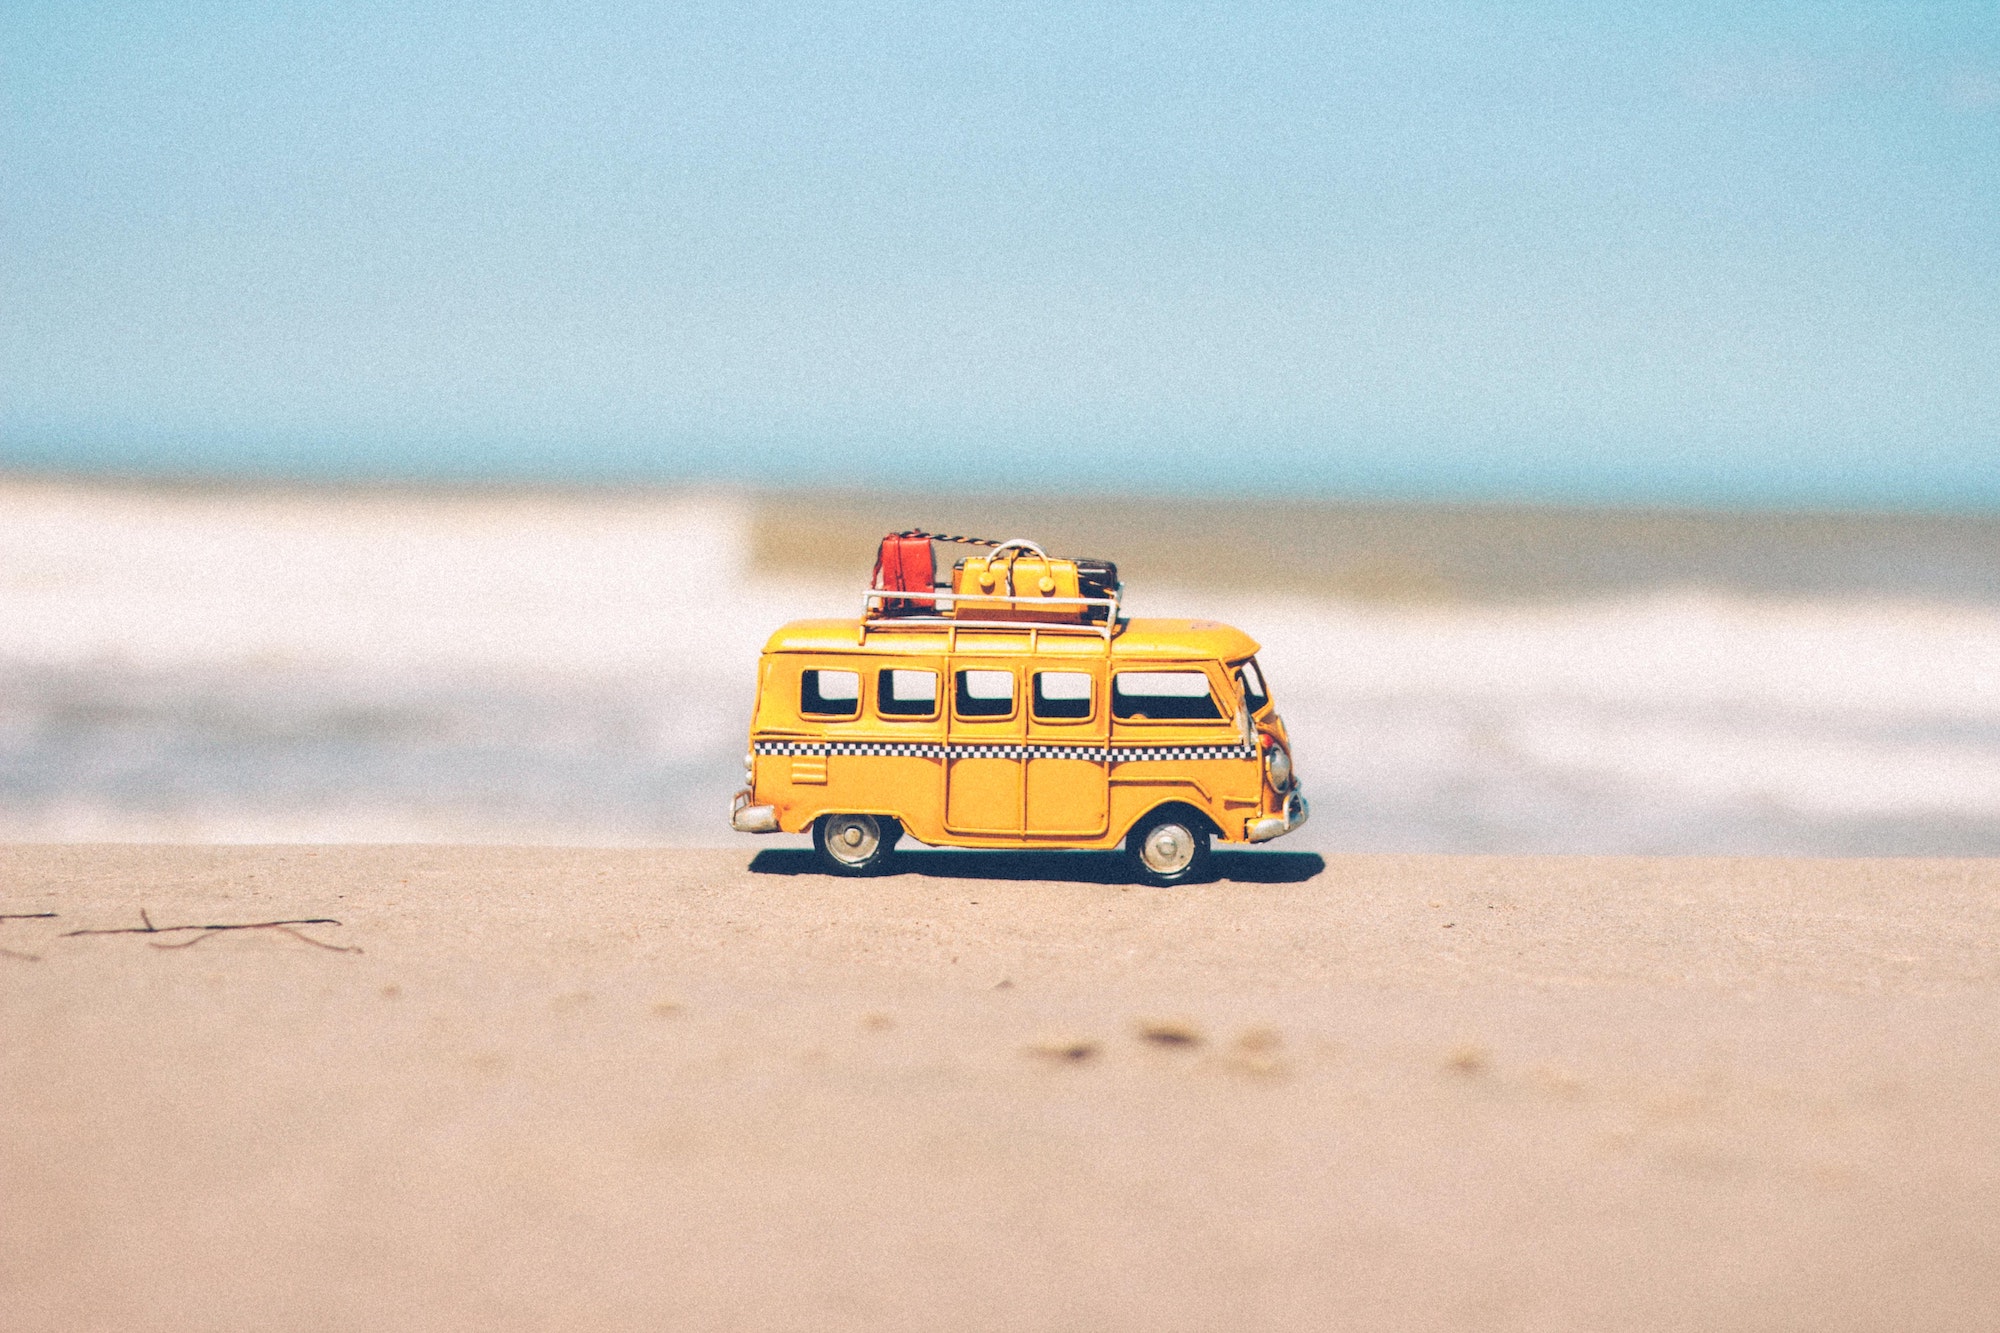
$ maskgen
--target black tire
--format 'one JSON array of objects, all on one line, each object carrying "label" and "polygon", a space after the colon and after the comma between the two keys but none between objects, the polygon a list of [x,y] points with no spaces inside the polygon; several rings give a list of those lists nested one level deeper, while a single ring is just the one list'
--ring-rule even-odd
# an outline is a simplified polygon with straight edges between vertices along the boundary
[{"label": "black tire", "polygon": [[1139,877],[1147,883],[1165,887],[1201,881],[1207,874],[1210,856],[1211,830],[1207,820],[1186,807],[1168,806],[1152,812],[1131,829],[1124,846]]},{"label": "black tire", "polygon": [[902,833],[901,825],[895,819],[884,816],[857,814],[827,814],[815,821],[813,828],[814,848],[822,869],[831,874],[857,876],[877,874],[884,870]]}]

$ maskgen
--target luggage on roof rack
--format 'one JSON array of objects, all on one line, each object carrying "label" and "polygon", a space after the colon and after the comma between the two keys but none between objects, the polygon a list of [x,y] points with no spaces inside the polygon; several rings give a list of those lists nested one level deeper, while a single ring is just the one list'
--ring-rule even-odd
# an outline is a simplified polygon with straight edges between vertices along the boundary
[{"label": "luggage on roof rack", "polygon": [[[1052,558],[1036,543],[1022,539],[1003,541],[931,534],[914,529],[885,536],[879,547],[868,606],[870,615],[888,618],[928,617],[996,622],[1101,624],[1113,619],[1122,590],[1115,564],[1104,560]],[[992,547],[986,555],[960,557],[945,580],[940,580],[933,541]],[[884,593],[910,593],[908,597],[878,596]]]},{"label": "luggage on roof rack", "polygon": [[934,562],[930,536],[919,532],[886,535],[880,545],[871,584],[872,588],[885,591],[916,592],[925,596],[915,599],[898,598],[884,599],[880,613],[890,616],[934,614]]}]

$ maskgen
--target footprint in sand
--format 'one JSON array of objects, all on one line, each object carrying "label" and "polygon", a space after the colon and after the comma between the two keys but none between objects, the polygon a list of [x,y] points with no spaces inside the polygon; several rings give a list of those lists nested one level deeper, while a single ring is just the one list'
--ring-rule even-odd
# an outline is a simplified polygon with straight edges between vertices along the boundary
[{"label": "footprint in sand", "polygon": [[1081,1063],[1093,1059],[1099,1052],[1098,1043],[1087,1039],[1065,1038],[1055,1038],[1034,1043],[1025,1048],[1029,1055],[1058,1063]]},{"label": "footprint in sand", "polygon": [[1159,1047],[1174,1049],[1193,1049],[1203,1044],[1203,1037],[1197,1027],[1191,1023],[1176,1021],[1144,1021],[1135,1025],[1136,1034],[1141,1041]]}]

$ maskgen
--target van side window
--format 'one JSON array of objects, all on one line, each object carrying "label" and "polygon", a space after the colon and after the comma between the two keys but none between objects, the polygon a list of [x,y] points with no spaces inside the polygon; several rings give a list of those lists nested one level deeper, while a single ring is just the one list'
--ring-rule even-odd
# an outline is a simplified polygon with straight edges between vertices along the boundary
[{"label": "van side window", "polygon": [[884,716],[909,717],[933,717],[937,712],[938,675],[933,671],[883,668],[878,672],[877,711]]},{"label": "van side window", "polygon": [[1115,674],[1113,685],[1113,709],[1115,718],[1123,719],[1178,720],[1220,720],[1223,715],[1212,698],[1207,676],[1199,671],[1132,671]]},{"label": "van side window", "polygon": [[1033,679],[1033,714],[1039,720],[1077,720],[1090,718],[1092,711],[1092,676],[1085,672],[1057,671],[1036,672]]},{"label": "van side window", "polygon": [[956,676],[956,711],[962,717],[1003,717],[1011,715],[1014,709],[1014,677],[1011,671],[981,670],[960,670]]},{"label": "van side window", "polygon": [[854,671],[822,669],[808,669],[801,674],[800,710],[801,714],[828,717],[854,717],[859,712],[860,676]]}]

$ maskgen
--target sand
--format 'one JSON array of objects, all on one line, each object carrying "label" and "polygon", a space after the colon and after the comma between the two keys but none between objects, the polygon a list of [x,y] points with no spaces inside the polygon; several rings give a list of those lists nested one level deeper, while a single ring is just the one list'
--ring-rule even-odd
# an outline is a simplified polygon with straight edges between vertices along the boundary
[{"label": "sand", "polygon": [[2000,589],[2000,514],[1732,510],[1174,496],[1023,496],[820,491],[769,492],[748,496],[752,562],[766,574],[848,578],[869,568],[882,533],[912,528],[997,539],[1032,536],[1056,553],[1113,559],[1131,591],[1163,587],[1286,594],[1386,604],[1511,604],[1629,596],[1690,587],[1767,601],[1816,596],[1992,606]]},{"label": "sand", "polygon": [[[891,878],[841,882],[806,873],[800,852],[746,844],[725,852],[399,847],[16,846],[0,850],[0,912],[60,915],[0,922],[0,1322],[11,1330],[176,1329],[1990,1329],[2000,1308],[2000,862],[1352,857],[1237,852],[1213,884],[1166,892],[1120,882],[1115,861],[912,854]],[[341,923],[275,930],[65,936],[141,924],[164,926],[328,917]]]}]

